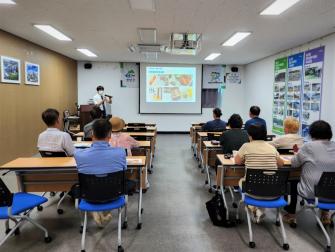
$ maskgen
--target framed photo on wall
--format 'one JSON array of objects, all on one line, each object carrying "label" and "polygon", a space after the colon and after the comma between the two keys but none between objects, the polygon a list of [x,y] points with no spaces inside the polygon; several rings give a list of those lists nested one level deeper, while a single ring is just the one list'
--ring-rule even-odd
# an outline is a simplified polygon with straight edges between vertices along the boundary
[{"label": "framed photo on wall", "polygon": [[21,67],[20,60],[18,59],[13,58],[4,56],[1,56],[1,82],[8,83],[13,83],[20,84],[21,82]]},{"label": "framed photo on wall", "polygon": [[32,63],[28,62],[25,62],[25,84],[30,85],[40,85],[40,66],[37,64]]}]

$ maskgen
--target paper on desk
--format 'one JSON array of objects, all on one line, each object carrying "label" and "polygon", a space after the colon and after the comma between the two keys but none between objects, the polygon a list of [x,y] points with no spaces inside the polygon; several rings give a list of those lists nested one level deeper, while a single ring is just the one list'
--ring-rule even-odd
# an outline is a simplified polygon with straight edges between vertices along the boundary
[{"label": "paper on desk", "polygon": [[74,146],[76,148],[87,148],[91,147],[91,143],[90,143],[78,142],[80,143],[75,143]]},{"label": "paper on desk", "polygon": [[142,159],[132,159],[128,160],[128,163],[131,164],[136,164],[141,165],[142,163]]},{"label": "paper on desk", "polygon": [[282,159],[289,161],[291,160],[293,156],[281,156]]}]

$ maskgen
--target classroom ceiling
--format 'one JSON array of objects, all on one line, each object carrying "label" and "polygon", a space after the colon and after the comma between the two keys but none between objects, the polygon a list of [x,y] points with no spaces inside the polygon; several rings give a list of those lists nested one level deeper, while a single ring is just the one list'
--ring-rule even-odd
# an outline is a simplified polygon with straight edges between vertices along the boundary
[{"label": "classroom ceiling", "polygon": [[[246,64],[323,36],[335,32],[335,0],[302,0],[280,16],[262,16],[258,14],[274,0],[155,0],[156,12],[135,10],[131,9],[128,0],[15,0],[17,4],[9,6],[0,5],[0,28],[23,38],[77,60],[92,60],[76,51],[76,48],[88,48],[98,55],[95,61],[149,62],[145,56],[138,53],[132,53],[127,49],[130,43],[137,44],[139,41],[137,28],[157,28],[157,43],[168,44],[170,32],[193,32],[202,33],[202,48],[198,56],[180,56],[161,53],[155,62],[168,63],[205,63],[204,58],[209,54],[215,52],[223,53],[220,57],[209,63]],[[73,42],[64,42],[56,40],[33,27],[33,24],[50,24],[72,38]],[[251,31],[252,35],[234,47],[224,47],[220,45],[236,31]]]}]

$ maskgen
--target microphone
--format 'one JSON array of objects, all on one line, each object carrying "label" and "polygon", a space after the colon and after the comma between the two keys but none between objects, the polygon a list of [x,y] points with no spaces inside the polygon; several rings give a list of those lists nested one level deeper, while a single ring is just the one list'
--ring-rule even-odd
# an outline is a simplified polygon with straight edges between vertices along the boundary
[{"label": "microphone", "polygon": [[110,98],[114,97],[106,94],[105,94],[106,97]]}]

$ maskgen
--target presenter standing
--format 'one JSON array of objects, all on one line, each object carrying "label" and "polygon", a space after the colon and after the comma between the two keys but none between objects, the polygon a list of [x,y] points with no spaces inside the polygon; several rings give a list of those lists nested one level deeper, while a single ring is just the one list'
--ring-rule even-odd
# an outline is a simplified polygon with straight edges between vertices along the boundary
[{"label": "presenter standing", "polygon": [[112,96],[106,95],[104,93],[104,87],[100,85],[95,89],[97,90],[97,94],[93,97],[94,104],[99,107],[102,112],[104,118],[106,118],[107,115],[106,108],[107,103],[110,104],[112,103]]}]

